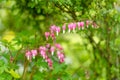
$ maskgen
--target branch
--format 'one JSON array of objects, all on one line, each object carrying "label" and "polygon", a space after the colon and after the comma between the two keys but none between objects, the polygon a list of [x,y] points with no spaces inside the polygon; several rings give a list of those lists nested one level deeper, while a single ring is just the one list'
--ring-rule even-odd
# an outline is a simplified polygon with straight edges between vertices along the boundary
[{"label": "branch", "polygon": [[34,74],[36,70],[36,66],[35,64],[32,68],[32,71],[30,75],[30,80],[34,80],[32,79]]},{"label": "branch", "polygon": [[24,64],[24,68],[23,75],[22,74],[21,80],[26,80],[26,74],[28,67],[29,62],[28,62],[26,58],[24,58],[25,60]]},{"label": "branch", "polygon": [[70,13],[69,9],[68,11],[63,8],[61,8],[63,7],[58,4],[54,4],[55,6],[56,7],[60,9],[61,11],[65,12]]}]

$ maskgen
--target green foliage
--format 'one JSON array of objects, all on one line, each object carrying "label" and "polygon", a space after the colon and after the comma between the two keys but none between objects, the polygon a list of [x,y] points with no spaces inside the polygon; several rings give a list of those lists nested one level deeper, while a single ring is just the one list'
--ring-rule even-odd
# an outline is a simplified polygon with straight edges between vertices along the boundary
[{"label": "green foliage", "polygon": [[5,79],[9,80],[12,80],[12,76],[6,73],[2,73],[4,74],[0,74],[0,79],[3,80],[7,80]]},{"label": "green foliage", "polygon": [[[0,80],[12,80],[18,78],[22,80],[58,80],[56,79],[66,80],[114,80],[112,79],[119,80],[120,78],[120,41],[120,27],[119,29],[120,23],[119,0],[87,0],[89,1],[83,0],[29,0],[0,0]],[[49,69],[47,64],[41,56],[38,56],[30,62],[26,60],[25,54],[26,50],[35,49],[42,45],[46,45],[47,43],[54,44],[52,40],[46,41],[44,36],[44,32],[49,30],[49,26],[56,24],[56,25],[61,27],[65,23],[67,24],[71,22],[85,21],[90,20],[97,24],[98,29],[93,29],[91,25],[86,29],[79,31],[76,33],[70,33],[66,32],[66,34],[60,34],[57,38],[56,42],[58,42],[62,44],[64,48],[64,51],[66,55],[66,59],[70,58],[69,64],[61,64],[57,63],[57,59],[53,57],[52,58],[54,62],[54,69],[52,70]],[[23,75],[19,69],[23,67]],[[10,31],[13,31],[14,34],[10,34]],[[5,47],[3,51],[1,45]],[[14,37],[11,41],[10,36]],[[5,41],[4,38],[8,38]],[[22,66],[19,66],[20,63]]]},{"label": "green foliage", "polygon": [[0,60],[0,74],[2,74],[6,71],[4,70],[7,70],[8,67],[3,60]]}]

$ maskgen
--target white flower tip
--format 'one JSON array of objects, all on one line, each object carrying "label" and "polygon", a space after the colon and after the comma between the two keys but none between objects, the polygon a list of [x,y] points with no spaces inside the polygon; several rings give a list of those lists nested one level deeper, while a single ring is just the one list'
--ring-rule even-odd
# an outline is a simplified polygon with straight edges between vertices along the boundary
[{"label": "white flower tip", "polygon": [[43,56],[43,59],[45,59],[45,56]]},{"label": "white flower tip", "polygon": [[58,35],[58,30],[56,33],[57,37]]},{"label": "white flower tip", "polygon": [[82,31],[84,28],[85,27],[82,27]]},{"label": "white flower tip", "polygon": [[30,60],[30,58],[31,57],[27,56],[27,60]]},{"label": "white flower tip", "polygon": [[35,56],[33,54],[33,59],[35,59]]},{"label": "white flower tip", "polygon": [[70,33],[71,30],[69,28],[68,32]]},{"label": "white flower tip", "polygon": [[54,52],[52,50],[52,55],[54,55]]},{"label": "white flower tip", "polygon": [[65,30],[63,30],[63,35],[65,32]]}]

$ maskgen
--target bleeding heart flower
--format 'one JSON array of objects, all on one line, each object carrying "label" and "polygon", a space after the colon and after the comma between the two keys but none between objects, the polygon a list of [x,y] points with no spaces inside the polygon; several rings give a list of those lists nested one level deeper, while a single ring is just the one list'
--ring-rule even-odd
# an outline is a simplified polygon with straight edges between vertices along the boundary
[{"label": "bleeding heart flower", "polygon": [[51,35],[50,34],[49,32],[45,32],[45,36],[47,41],[49,39],[47,38]]},{"label": "bleeding heart flower", "polygon": [[53,24],[50,28],[51,33],[54,33],[56,30],[56,26],[54,25]]},{"label": "bleeding heart flower", "polygon": [[78,28],[80,31],[80,28],[84,29],[84,22],[78,22]]},{"label": "bleeding heart flower", "polygon": [[70,33],[71,30],[73,30],[73,26],[71,22],[69,25],[68,23],[68,32]]},{"label": "bleeding heart flower", "polygon": [[65,23],[62,27],[63,33],[64,34],[66,29],[66,25]]},{"label": "bleeding heart flower", "polygon": [[60,31],[60,27],[56,27],[56,31],[57,37]]},{"label": "bleeding heart flower", "polygon": [[31,50],[32,56],[34,59],[37,54],[37,50]]},{"label": "bleeding heart flower", "polygon": [[59,59],[60,64],[61,63],[64,62],[64,54],[59,51],[57,51],[57,55]]},{"label": "bleeding heart flower", "polygon": [[56,48],[59,50],[63,50],[62,46],[59,44],[55,44]]},{"label": "bleeding heart flower", "polygon": [[55,50],[55,47],[53,45],[50,49],[51,54],[53,55]]},{"label": "bleeding heart flower", "polygon": [[30,51],[26,51],[25,57],[26,56],[28,60],[31,60],[32,58],[32,53]]}]

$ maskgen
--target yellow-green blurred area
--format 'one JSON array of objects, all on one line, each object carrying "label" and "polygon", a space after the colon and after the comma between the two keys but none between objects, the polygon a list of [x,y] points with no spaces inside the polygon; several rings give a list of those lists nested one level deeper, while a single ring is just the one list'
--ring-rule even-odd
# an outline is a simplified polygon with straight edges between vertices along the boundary
[{"label": "yellow-green blurred area", "polygon": [[[17,54],[17,51],[21,53],[24,53],[26,48],[32,49],[36,48],[42,45],[45,45],[47,42],[44,36],[44,32],[49,31],[49,27],[54,24],[61,27],[64,23],[68,23],[82,21],[91,20],[95,22],[99,27],[98,29],[88,28],[84,30],[82,30],[77,33],[70,33],[66,32],[64,35],[61,31],[61,33],[57,38],[56,42],[61,44],[63,46],[65,54],[65,62],[67,65],[67,69],[64,70],[69,74],[72,79],[70,80],[120,80],[120,0],[87,0],[89,1],[81,0],[0,0],[0,46],[3,40],[3,45],[7,48],[9,48],[13,55]],[[14,72],[18,77],[17,72],[15,73],[13,69],[11,69],[11,72]],[[22,59],[21,61],[18,61],[18,63],[23,63]],[[9,72],[14,78],[14,75],[9,71]],[[18,59],[24,58],[22,57],[18,57]],[[30,79],[33,80],[40,80],[38,79]],[[0,50],[0,57],[2,53]],[[0,76],[0,80],[3,80],[5,79],[2,79]],[[23,49],[20,51],[21,47]],[[9,46],[7,47],[6,46],[7,44]],[[50,43],[52,43],[51,40]],[[43,80],[45,79],[40,79]]]}]

